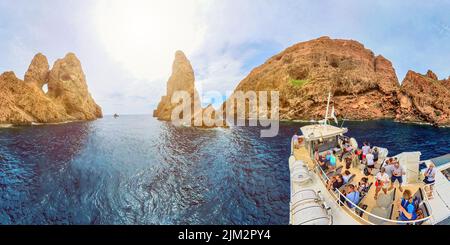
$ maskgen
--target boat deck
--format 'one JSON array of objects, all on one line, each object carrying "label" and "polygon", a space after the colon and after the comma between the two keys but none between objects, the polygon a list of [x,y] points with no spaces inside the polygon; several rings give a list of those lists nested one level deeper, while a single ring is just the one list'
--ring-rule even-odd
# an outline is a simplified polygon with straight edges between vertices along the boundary
[{"label": "boat deck", "polygon": [[[365,176],[363,172],[363,167],[359,168],[361,166],[353,167],[353,166],[348,169],[345,169],[344,163],[337,159],[337,168],[343,165],[342,174],[345,170],[349,170],[352,175],[354,174],[355,176],[351,182],[349,182],[357,186],[362,177],[368,177],[369,181],[368,183],[374,183],[375,177],[371,175],[369,176]],[[365,211],[371,213],[373,209],[377,206],[377,202],[374,197],[376,189],[375,184],[372,184],[367,194],[360,202],[359,207],[365,207]],[[395,182],[394,189],[390,190],[385,198],[392,198],[393,193],[395,190],[395,200],[392,201],[391,205],[394,204],[391,219],[395,221],[398,217],[399,212],[398,210],[400,201],[402,197],[401,193],[398,189],[398,183]],[[316,168],[315,164],[311,158],[306,148],[302,147],[293,150],[294,155],[296,160],[300,160],[307,164],[308,168],[312,170]],[[359,223],[366,224],[373,224],[373,221],[371,222],[368,214],[364,212],[362,216],[360,216],[353,210],[346,207],[342,207],[341,210],[343,210],[353,217],[355,221],[356,219]],[[417,192],[419,188],[425,185],[421,183],[407,184],[403,183],[403,190],[409,189],[413,194]],[[294,183],[292,187],[294,192],[300,189],[300,185]],[[385,194],[381,190],[377,198],[381,198]],[[393,222],[385,222],[378,220],[379,225],[380,223],[387,224],[387,223],[396,224]],[[337,202],[337,197],[332,195],[336,200]],[[324,182],[320,184],[325,185]],[[324,189],[327,188],[323,185]],[[328,191],[331,193],[334,191]]]}]

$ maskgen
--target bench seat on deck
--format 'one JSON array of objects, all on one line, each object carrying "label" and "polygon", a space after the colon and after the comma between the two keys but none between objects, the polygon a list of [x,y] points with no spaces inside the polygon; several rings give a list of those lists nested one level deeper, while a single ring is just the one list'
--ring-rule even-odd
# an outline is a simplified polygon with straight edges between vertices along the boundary
[{"label": "bench seat on deck", "polygon": [[[393,201],[395,200],[396,190],[395,188],[394,191],[387,193],[389,194],[380,193],[376,202],[376,206],[369,212],[372,213],[372,214],[383,218],[392,220],[393,213],[394,209],[394,205]],[[384,224],[387,222],[385,221],[380,219],[369,215],[368,218],[369,222],[379,225]]]}]

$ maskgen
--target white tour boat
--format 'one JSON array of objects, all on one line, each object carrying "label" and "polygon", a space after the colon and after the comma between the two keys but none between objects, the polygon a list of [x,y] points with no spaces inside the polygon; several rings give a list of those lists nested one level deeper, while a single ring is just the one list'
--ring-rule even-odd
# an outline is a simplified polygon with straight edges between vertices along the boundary
[{"label": "white tour boat", "polygon": [[[422,211],[423,216],[415,220],[402,221],[398,220],[400,202],[402,194],[398,187],[398,183],[394,184],[395,189],[389,190],[386,195],[382,190],[375,199],[375,176],[388,158],[388,150],[378,146],[379,152],[379,159],[371,175],[366,176],[364,172],[366,165],[359,161],[346,166],[345,161],[337,159],[336,168],[332,171],[324,171],[314,157],[315,148],[321,153],[333,149],[339,154],[343,149],[343,141],[349,142],[354,149],[359,148],[356,139],[346,137],[347,128],[333,126],[328,123],[328,111],[330,100],[329,96],[325,119],[317,124],[308,125],[300,128],[302,135],[297,137],[301,140],[294,144],[294,140],[291,141],[291,154],[289,161],[291,194],[290,199],[290,224],[295,225],[386,225],[391,224],[434,225],[450,217],[450,154],[440,157],[424,161],[420,161],[421,152],[404,152],[395,156],[406,173],[403,177],[403,190],[408,189],[413,195],[415,208]],[[347,183],[357,185],[363,176],[368,178],[369,187],[362,193],[358,203],[353,203],[343,195],[344,186],[334,190],[327,188],[327,183],[333,176],[344,172],[348,169],[352,175]],[[433,162],[437,167],[434,185],[427,185],[423,182],[425,169]],[[334,118],[334,107],[332,113]]]}]

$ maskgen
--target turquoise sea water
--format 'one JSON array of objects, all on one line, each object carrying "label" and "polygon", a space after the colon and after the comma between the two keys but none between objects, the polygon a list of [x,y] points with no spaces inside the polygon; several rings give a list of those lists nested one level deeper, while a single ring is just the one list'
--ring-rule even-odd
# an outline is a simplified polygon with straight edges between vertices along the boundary
[{"label": "turquoise sea water", "polygon": [[[92,122],[0,129],[0,224],[287,224],[289,212],[289,176],[288,163],[290,138],[302,123],[282,123],[278,137],[271,138],[259,138],[260,128],[242,127],[227,129],[211,129],[177,128],[166,122],[160,122],[149,116],[123,116],[118,119],[106,118]],[[450,152],[450,129],[408,124],[401,124],[388,121],[346,122],[345,126],[349,127],[349,135],[356,137],[359,141],[368,140],[373,144],[388,147],[393,155],[403,151],[422,150],[424,160]]]}]

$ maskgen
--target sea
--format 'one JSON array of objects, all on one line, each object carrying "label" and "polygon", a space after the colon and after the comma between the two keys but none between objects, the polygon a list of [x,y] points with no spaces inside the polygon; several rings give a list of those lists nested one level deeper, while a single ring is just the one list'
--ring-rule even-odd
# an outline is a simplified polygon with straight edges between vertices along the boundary
[{"label": "sea", "polygon": [[[238,224],[242,225],[289,224],[289,176],[288,161],[291,137],[305,123],[281,122],[278,136],[271,138],[260,138],[260,127],[241,127],[206,129],[174,126],[170,123],[159,121],[147,115],[114,117],[110,116],[96,121],[0,129],[0,224]],[[422,151],[422,159],[428,159],[450,153],[450,128],[438,128],[427,125],[404,124],[386,120],[358,122],[346,121],[343,126],[349,128],[349,134],[360,142],[367,141],[374,145],[388,148],[390,156],[406,151]],[[450,224],[449,219],[443,224]]]}]

